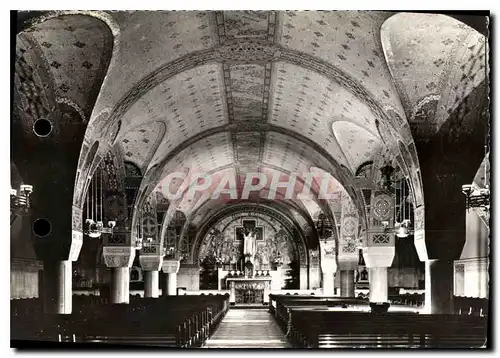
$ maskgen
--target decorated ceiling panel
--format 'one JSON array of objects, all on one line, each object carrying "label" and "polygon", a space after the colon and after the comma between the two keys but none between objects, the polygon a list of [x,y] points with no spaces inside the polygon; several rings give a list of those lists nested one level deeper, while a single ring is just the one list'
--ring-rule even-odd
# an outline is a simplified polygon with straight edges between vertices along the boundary
[{"label": "decorated ceiling panel", "polygon": [[234,145],[236,152],[236,160],[242,163],[256,163],[259,161],[261,142],[261,138],[263,134],[259,132],[243,132],[233,134]]},{"label": "decorated ceiling panel", "polygon": [[224,17],[225,35],[228,40],[232,40],[240,38],[252,38],[265,40],[268,32],[268,20],[269,12],[265,11],[224,11]]},{"label": "decorated ceiling panel", "polygon": [[253,121],[262,120],[262,105],[264,85],[264,79],[265,69],[263,65],[231,65],[229,68],[231,80],[231,88],[232,104],[234,115],[234,120],[239,121],[248,120]]},{"label": "decorated ceiling panel", "polygon": [[126,93],[142,79],[159,67],[171,61],[194,51],[198,51],[212,47],[215,43],[214,29],[210,26],[210,19],[213,13],[202,11],[111,11],[111,15],[115,20],[120,29],[120,44],[113,65],[110,69],[107,80],[108,84],[102,89],[99,100],[96,106],[96,114],[107,108],[108,112]]},{"label": "decorated ceiling panel", "polygon": [[38,54],[40,62],[35,67],[41,67],[51,75],[55,92],[57,97],[66,99],[76,104],[88,121],[110,61],[113,44],[113,37],[111,31],[105,23],[91,16],[75,15],[68,15],[53,18],[31,27],[24,31],[20,36],[26,40],[28,48],[19,49],[21,52],[32,51]]},{"label": "decorated ceiling panel", "polygon": [[327,78],[316,73],[297,66],[278,62],[276,69],[275,91],[273,92],[271,106],[272,106],[271,123],[285,127],[307,136],[326,149],[340,164],[347,165],[344,155],[331,130],[331,123],[335,120],[349,120],[377,136],[377,129],[375,123],[375,119],[367,106],[363,104],[352,94]]},{"label": "decorated ceiling panel", "polygon": [[448,16],[436,14],[403,13],[394,15],[384,23],[381,31],[383,44],[390,68],[396,80],[400,85],[406,99],[412,107],[427,95],[435,93],[439,94],[450,69],[453,65],[453,55],[461,45],[468,32],[462,29],[463,24]]},{"label": "decorated ceiling panel", "polygon": [[234,157],[229,133],[225,132],[203,138],[192,145],[188,147],[189,158],[191,158],[192,168],[199,172],[206,173],[214,170],[217,168],[224,167],[234,162]]},{"label": "decorated ceiling panel", "polygon": [[[185,148],[168,161],[162,168],[158,177],[154,178],[147,178],[153,180],[153,184],[156,186],[156,190],[161,190],[163,180],[169,175],[175,172],[181,172],[186,174],[186,178],[188,175],[197,175],[201,173],[205,173],[216,172],[217,168],[223,168],[233,163],[234,159],[233,148],[229,137],[229,133],[225,132],[221,132],[204,138]],[[182,181],[179,179],[175,182],[179,185],[170,191],[175,192]]]},{"label": "decorated ceiling panel", "polygon": [[296,173],[303,173],[308,172],[311,165],[310,150],[307,145],[303,143],[299,143],[293,138],[277,133],[272,132],[267,134],[263,153],[263,162],[270,165],[281,168],[289,172]]},{"label": "decorated ceiling panel", "polygon": [[337,121],[332,124],[332,130],[344,151],[350,164],[351,171],[355,173],[360,165],[372,159],[374,155],[377,155],[382,147],[381,141],[365,130],[354,124],[346,121]]},{"label": "decorated ceiling panel", "polygon": [[308,53],[332,64],[348,74],[367,89],[380,103],[392,105],[403,116],[404,111],[393,83],[385,60],[380,38],[380,29],[384,21],[393,14],[387,12],[373,11],[287,11],[280,13],[280,25],[279,40],[282,45],[299,51]]},{"label": "decorated ceiling panel", "polygon": [[[439,128],[450,115],[464,100],[485,78],[485,55],[484,36],[468,26],[446,15],[432,14],[401,13],[393,16],[384,23],[382,30],[382,35],[384,50],[388,59],[388,63],[402,98],[411,112],[410,120],[413,131],[422,137],[430,135]],[[465,106],[469,112],[471,106]]]},{"label": "decorated ceiling panel", "polygon": [[[444,96],[444,107],[438,108],[437,114],[438,118],[447,118],[472,92],[476,88],[484,81],[486,74],[486,54],[488,48],[485,44],[485,37],[474,30],[472,30],[467,37],[457,53],[456,67],[452,68],[449,80],[450,87],[447,88],[447,99],[445,91]],[[471,103],[468,107],[469,110],[476,103]],[[444,121],[440,121],[436,124],[442,125]]]},{"label": "decorated ceiling panel", "polygon": [[122,152],[126,160],[134,163],[143,171],[146,169],[157,148],[164,137],[166,129],[165,123],[161,122],[154,122],[152,123],[141,126],[132,131],[126,133],[120,141],[120,145],[122,149]]},{"label": "decorated ceiling panel", "polygon": [[155,120],[166,122],[167,128],[166,135],[153,159],[153,163],[156,163],[185,140],[202,131],[227,123],[227,118],[223,96],[223,85],[221,66],[217,64],[209,64],[186,71],[163,83],[149,92],[131,107],[122,120],[125,125],[138,125]]}]

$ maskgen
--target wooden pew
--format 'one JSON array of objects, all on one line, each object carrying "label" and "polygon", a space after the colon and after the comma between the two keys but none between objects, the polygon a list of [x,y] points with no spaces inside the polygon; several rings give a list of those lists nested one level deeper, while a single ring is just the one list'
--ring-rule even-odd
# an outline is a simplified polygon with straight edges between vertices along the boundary
[{"label": "wooden pew", "polygon": [[395,348],[399,347],[430,348],[463,348],[480,347],[484,345],[486,338],[486,320],[478,317],[470,317],[464,321],[463,317],[451,315],[430,315],[406,314],[397,313],[393,314],[377,315],[363,313],[347,312],[296,311],[292,310],[290,328],[288,335],[294,346],[301,347],[330,348],[373,348],[388,347]]},{"label": "wooden pew", "polygon": [[68,337],[76,336],[76,342],[96,342],[112,344],[155,345],[163,347],[194,347],[202,345],[225,315],[229,307],[229,295],[214,295],[210,296],[172,296],[155,299],[139,299],[132,297],[129,304],[111,305],[86,296],[80,296],[74,302],[72,315],[47,315],[43,313],[40,300],[29,302],[34,310],[25,309],[22,304],[16,303],[11,308],[13,326],[12,339],[56,341],[68,341]]},{"label": "wooden pew", "polygon": [[[373,348],[388,347],[395,348],[400,347],[439,348],[480,347],[484,345],[486,339],[487,325],[486,319],[482,317],[447,315],[421,315],[413,312],[377,314],[358,312],[328,311],[328,298],[324,302],[307,299],[296,299],[288,297],[273,297],[276,301],[276,317],[277,321],[294,347],[303,348]],[[343,300],[337,298],[338,304]]]}]

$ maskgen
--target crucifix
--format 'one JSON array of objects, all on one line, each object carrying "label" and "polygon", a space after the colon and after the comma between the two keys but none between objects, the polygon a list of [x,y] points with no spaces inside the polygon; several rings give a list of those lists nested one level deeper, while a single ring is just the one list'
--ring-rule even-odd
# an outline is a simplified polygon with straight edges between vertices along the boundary
[{"label": "crucifix", "polygon": [[[257,245],[259,241],[264,242],[264,228],[261,226],[257,226],[255,220],[243,220],[243,225],[235,228],[236,232],[236,241],[243,241],[243,249],[242,255],[247,258],[253,266],[254,263],[254,258],[257,251]],[[240,270],[244,271],[243,266]]]}]

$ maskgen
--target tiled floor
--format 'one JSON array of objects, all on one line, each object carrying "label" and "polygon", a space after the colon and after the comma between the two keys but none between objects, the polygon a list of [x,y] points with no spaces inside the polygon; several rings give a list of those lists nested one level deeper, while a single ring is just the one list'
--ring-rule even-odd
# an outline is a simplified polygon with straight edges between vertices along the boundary
[{"label": "tiled floor", "polygon": [[214,334],[207,341],[204,346],[206,348],[291,348],[291,347],[278,325],[268,312],[267,309],[231,309],[223,320]]}]

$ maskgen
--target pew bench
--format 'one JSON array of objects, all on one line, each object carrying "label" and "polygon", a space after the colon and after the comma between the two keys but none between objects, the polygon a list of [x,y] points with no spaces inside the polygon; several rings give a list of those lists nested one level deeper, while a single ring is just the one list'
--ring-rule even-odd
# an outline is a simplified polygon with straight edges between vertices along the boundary
[{"label": "pew bench", "polygon": [[378,315],[348,312],[295,311],[291,310],[287,334],[292,344],[298,348],[396,348],[400,347],[431,348],[463,348],[480,347],[484,345],[486,337],[486,320],[475,317],[465,320],[453,315],[423,315],[402,313]]}]

